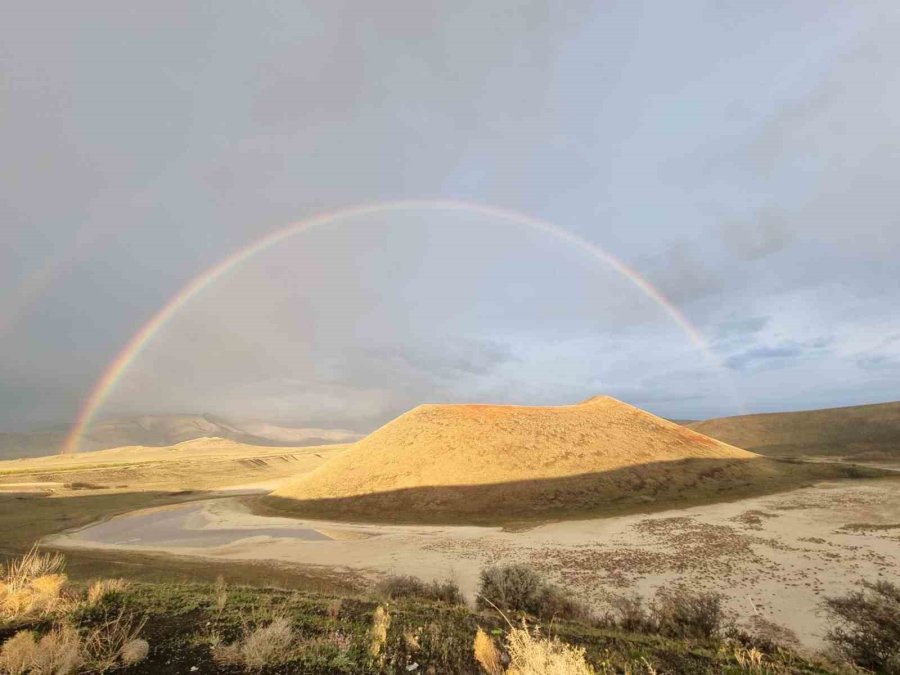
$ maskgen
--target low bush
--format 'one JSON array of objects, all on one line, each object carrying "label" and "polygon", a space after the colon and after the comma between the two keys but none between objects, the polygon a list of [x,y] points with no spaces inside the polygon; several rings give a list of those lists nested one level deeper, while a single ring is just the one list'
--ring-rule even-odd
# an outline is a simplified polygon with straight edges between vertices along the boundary
[{"label": "low bush", "polygon": [[826,598],[825,606],[834,624],[827,637],[840,653],[857,666],[879,673],[894,675],[900,674],[900,586],[886,581],[863,582],[862,587],[844,596]]},{"label": "low bush", "polygon": [[652,602],[648,606],[639,595],[614,597],[610,602],[611,609],[598,621],[600,625],[633,633],[654,633],[670,637],[702,639],[720,638],[729,626],[720,595],[711,593],[693,593],[680,588],[670,589],[658,589]]},{"label": "low bush", "polygon": [[628,632],[656,632],[656,627],[653,623],[641,596],[634,594],[632,595],[615,597],[610,601],[611,611],[605,615],[601,623],[608,626],[613,626]]},{"label": "low bush", "polygon": [[479,590],[476,603],[479,609],[494,607],[500,610],[524,612],[543,619],[562,618],[570,619],[587,617],[587,612],[583,605],[574,600],[566,591],[555,585],[548,583],[532,569],[525,565],[511,565],[487,567],[481,572]]},{"label": "low bush", "polygon": [[217,662],[243,665],[250,669],[261,669],[267,666],[279,665],[289,661],[294,654],[294,632],[289,620],[284,617],[277,617],[268,623],[257,627],[248,632],[236,643],[225,645],[214,651],[214,657]]},{"label": "low bush", "polygon": [[725,626],[726,618],[722,604],[722,596],[714,593],[691,593],[685,589],[659,589],[650,608],[650,620],[658,633],[672,637],[709,639],[717,637]]},{"label": "low bush", "polygon": [[426,582],[414,576],[403,575],[386,577],[377,585],[377,591],[382,597],[392,600],[407,598],[427,599],[457,605],[465,604],[463,596],[457,584],[451,580]]}]

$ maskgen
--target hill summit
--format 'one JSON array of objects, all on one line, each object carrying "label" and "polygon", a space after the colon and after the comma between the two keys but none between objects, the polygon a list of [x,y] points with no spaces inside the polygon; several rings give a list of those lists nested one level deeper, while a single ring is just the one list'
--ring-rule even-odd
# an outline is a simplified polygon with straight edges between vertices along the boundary
[{"label": "hill summit", "polygon": [[612,507],[659,502],[710,500],[737,497],[746,492],[776,491],[795,469],[766,460],[755,454],[718,441],[610,397],[599,396],[574,405],[548,407],[476,404],[421,405],[389,422],[313,472],[286,482],[266,500],[271,506],[317,516],[375,519],[385,518],[420,521],[509,519],[583,511],[607,510]]}]

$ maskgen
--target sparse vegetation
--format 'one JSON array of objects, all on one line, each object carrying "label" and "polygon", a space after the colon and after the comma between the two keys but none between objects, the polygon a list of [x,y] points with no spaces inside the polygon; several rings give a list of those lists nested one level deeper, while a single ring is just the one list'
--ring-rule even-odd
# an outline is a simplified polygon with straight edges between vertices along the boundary
[{"label": "sparse vegetation", "polygon": [[[442,594],[419,595],[419,585],[405,578],[391,587],[406,589],[388,604],[359,595],[327,596],[306,592],[227,585],[223,578],[208,584],[151,584],[103,579],[84,586],[64,586],[65,603],[49,614],[31,614],[0,625],[0,674],[123,672],[190,672],[194,666],[205,672],[332,673],[392,673],[401,672],[524,675],[543,673],[588,673],[646,675],[654,673],[837,673],[826,664],[809,662],[795,653],[724,630],[721,608],[713,598],[666,590],[647,605],[633,595],[614,605],[614,610],[601,621],[587,620],[582,610],[562,614],[557,610],[570,600],[528,568],[486,568],[487,586],[513,611],[542,618],[528,628],[509,625],[483,595],[485,609],[476,613],[464,605],[441,601]],[[27,559],[15,560],[5,569],[27,586],[32,575],[49,576],[64,570],[63,558],[32,552]]]},{"label": "sparse vegetation", "polygon": [[862,587],[844,596],[827,598],[824,603],[835,624],[829,633],[828,638],[841,654],[858,666],[879,673],[891,675],[900,674],[900,586],[887,581],[863,582]]},{"label": "sparse vegetation", "polygon": [[728,626],[720,595],[713,593],[691,592],[683,588],[660,588],[651,602],[647,604],[639,595],[633,595],[614,597],[610,603],[611,609],[599,621],[603,625],[633,632],[654,633],[674,638],[713,639],[720,637]]},{"label": "sparse vegetation", "polygon": [[516,611],[523,612],[542,619],[565,618],[585,618],[588,613],[585,607],[572,598],[568,593],[559,587],[547,582],[531,568],[523,565],[509,565],[488,567],[481,571],[479,588],[476,605],[481,609],[493,607],[503,611]]}]

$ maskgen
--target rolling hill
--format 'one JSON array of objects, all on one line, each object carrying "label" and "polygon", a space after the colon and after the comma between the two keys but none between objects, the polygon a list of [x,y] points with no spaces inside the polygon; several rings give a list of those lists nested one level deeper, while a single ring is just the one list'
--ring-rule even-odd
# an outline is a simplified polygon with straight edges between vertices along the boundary
[{"label": "rolling hill", "polygon": [[797,412],[758,414],[714,419],[690,424],[691,429],[723,441],[769,456],[840,456],[861,460],[900,460],[900,402],[887,403]]},{"label": "rolling hill", "polygon": [[696,432],[609,397],[597,397],[575,405],[548,407],[455,404],[419,406],[391,421],[316,470],[285,483],[262,502],[268,507],[318,517],[446,522],[455,521],[484,522],[547,517],[684,502],[735,498],[745,493],[775,491],[838,470],[832,467],[810,467],[778,463]]},{"label": "rolling hill", "polygon": [[[213,415],[143,415],[145,416],[104,420],[93,425],[81,442],[81,451],[91,451],[130,446],[164,447],[199,438],[216,437],[256,446],[282,446],[291,447],[353,442],[361,436],[357,433],[340,429],[327,429],[279,426],[262,422],[233,423]],[[0,459],[9,459],[50,455],[60,452],[68,432],[67,427],[41,431],[18,433],[0,433]]]},{"label": "rolling hill", "polygon": [[254,446],[227,439],[203,437],[163,447],[129,446],[93,451],[0,461],[0,494],[18,491],[59,494],[97,490],[132,492],[166,489],[195,490],[268,481],[295,476],[318,466],[345,449],[344,445],[292,447]]}]

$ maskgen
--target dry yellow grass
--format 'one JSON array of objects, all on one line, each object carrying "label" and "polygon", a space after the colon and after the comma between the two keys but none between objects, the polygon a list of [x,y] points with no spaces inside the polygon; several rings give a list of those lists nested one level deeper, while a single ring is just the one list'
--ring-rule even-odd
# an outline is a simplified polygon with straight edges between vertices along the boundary
[{"label": "dry yellow grass", "polygon": [[487,675],[503,675],[504,671],[499,651],[494,643],[493,639],[478,626],[473,644],[473,652],[476,660]]},{"label": "dry yellow grass", "polygon": [[530,631],[524,626],[510,630],[506,639],[510,660],[506,675],[595,675],[595,670],[586,662],[584,649],[571,646],[553,637],[542,637],[536,630]]},{"label": "dry yellow grass", "polygon": [[92,582],[88,588],[87,597],[87,604],[91,606],[95,605],[102,601],[105,597],[113,593],[123,591],[128,585],[126,581],[122,579],[100,579]]},{"label": "dry yellow grass", "polygon": [[459,486],[566,477],[625,468],[643,464],[691,459],[753,459],[756,455],[702,435],[609,397],[597,397],[576,405],[552,407],[481,405],[422,405],[393,420],[318,469],[285,484],[273,494],[277,496],[306,499],[335,498],[425,486]]},{"label": "dry yellow grass", "polygon": [[64,559],[58,554],[41,552],[33,547],[29,552],[17,559],[12,560],[2,571],[0,578],[0,619],[15,620],[33,616],[45,615],[69,607],[75,601],[64,596],[63,591],[68,577],[60,571],[64,568]]},{"label": "dry yellow grass", "polygon": [[379,605],[376,609],[373,615],[372,625],[370,631],[370,638],[369,653],[373,659],[377,659],[383,656],[383,650],[387,640],[387,635],[390,624],[390,614],[384,606]]}]

